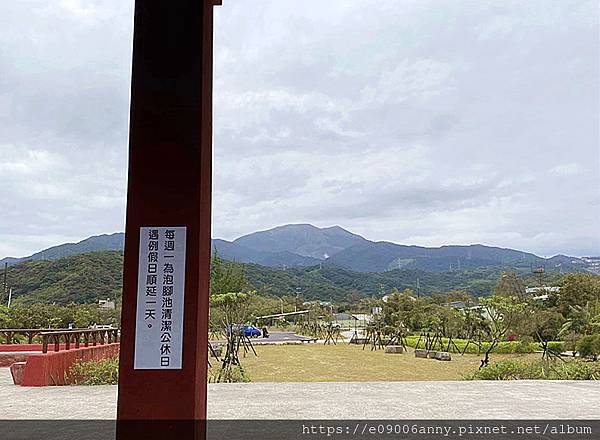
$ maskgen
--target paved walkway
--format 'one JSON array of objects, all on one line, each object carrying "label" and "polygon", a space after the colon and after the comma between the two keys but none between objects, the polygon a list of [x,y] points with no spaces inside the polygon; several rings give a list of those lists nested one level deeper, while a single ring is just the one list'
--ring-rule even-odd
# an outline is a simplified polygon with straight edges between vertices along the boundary
[{"label": "paved walkway", "polygon": [[[479,382],[394,382],[340,383],[285,383],[209,384],[208,415],[212,419],[433,419],[600,419],[600,382],[574,381],[533,381]],[[117,386],[27,388],[12,385],[9,370],[3,367],[0,371],[0,413],[3,419],[35,418],[40,419],[115,419]]]}]

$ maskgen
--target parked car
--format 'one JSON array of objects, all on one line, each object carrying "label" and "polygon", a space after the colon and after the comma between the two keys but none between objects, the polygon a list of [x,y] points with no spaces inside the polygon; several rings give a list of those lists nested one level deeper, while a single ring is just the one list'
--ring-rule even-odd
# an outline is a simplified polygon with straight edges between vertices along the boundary
[{"label": "parked car", "polygon": [[245,325],[243,328],[244,335],[247,337],[256,338],[261,336],[261,330],[256,327],[253,325]]},{"label": "parked car", "polygon": [[230,336],[232,331],[239,332],[239,334],[242,334],[247,337],[254,338],[260,337],[262,333],[258,328],[252,325],[236,325],[228,327],[227,331],[228,336]]}]

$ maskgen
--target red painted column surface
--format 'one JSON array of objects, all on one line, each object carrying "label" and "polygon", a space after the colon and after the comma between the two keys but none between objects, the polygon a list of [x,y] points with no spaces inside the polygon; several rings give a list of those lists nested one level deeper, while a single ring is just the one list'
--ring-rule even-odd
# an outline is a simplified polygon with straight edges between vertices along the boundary
[{"label": "red painted column surface", "polygon": [[[128,189],[125,254],[117,434],[118,440],[172,438],[182,440],[204,438],[203,421],[206,417],[207,336],[211,222],[212,89],[213,6],[220,0],[136,0],[134,30]],[[135,370],[134,363],[140,226],[186,226],[187,232],[182,369]]]}]

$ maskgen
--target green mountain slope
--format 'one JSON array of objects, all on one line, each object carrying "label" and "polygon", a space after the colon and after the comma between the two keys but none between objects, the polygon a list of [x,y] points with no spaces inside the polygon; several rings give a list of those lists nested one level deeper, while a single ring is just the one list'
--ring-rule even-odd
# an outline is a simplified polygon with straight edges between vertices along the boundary
[{"label": "green mountain slope", "polygon": [[[278,296],[299,294],[306,300],[329,300],[340,301],[352,294],[364,297],[378,297],[394,288],[401,290],[410,288],[416,291],[418,278],[419,293],[425,295],[461,289],[478,296],[489,294],[502,271],[497,268],[484,268],[447,272],[430,272],[409,269],[395,270],[379,273],[363,273],[324,265],[305,268],[280,269],[250,264],[243,264],[248,282],[262,293]],[[98,252],[69,257],[54,261],[29,261],[8,267],[8,284],[13,290],[13,301],[25,303],[95,303],[100,299],[121,298],[123,257],[121,252]],[[558,277],[559,273],[547,274],[548,282]],[[0,270],[0,279],[4,276]],[[520,271],[524,276],[527,271]]]},{"label": "green mountain slope", "polygon": [[[307,300],[339,300],[354,292],[364,297],[378,297],[394,288],[400,290],[411,289],[423,295],[449,292],[453,290],[464,290],[476,296],[481,296],[490,294],[502,272],[500,268],[484,268],[447,272],[430,272],[419,270],[403,269],[377,273],[362,273],[340,268],[328,267],[297,268],[285,270],[280,270],[253,265],[245,265],[246,273],[251,283],[262,292],[278,296],[283,295],[295,295],[298,291]],[[558,273],[547,274],[547,281],[556,281],[559,277]],[[520,271],[521,276],[529,277],[528,272]],[[532,276],[530,282],[535,282]]]},{"label": "green mountain slope", "polygon": [[77,255],[53,261],[39,260],[29,261],[9,267],[7,277],[8,284],[13,290],[13,301],[27,303],[49,303],[66,304],[71,302],[80,303],[97,303],[98,299],[121,298],[123,257],[122,252],[113,251]]},{"label": "green mountain slope", "polygon": [[468,270],[485,267],[500,269],[516,269],[529,270],[536,267],[544,267],[546,271],[570,271],[583,269],[583,261],[570,257],[555,257],[551,259],[542,258],[530,253],[509,249],[479,245],[460,246],[456,245],[433,248],[400,245],[387,242],[364,242],[343,250],[329,258],[325,264],[341,267],[360,272],[382,272],[397,269],[416,269],[434,272],[442,272],[454,270]]}]

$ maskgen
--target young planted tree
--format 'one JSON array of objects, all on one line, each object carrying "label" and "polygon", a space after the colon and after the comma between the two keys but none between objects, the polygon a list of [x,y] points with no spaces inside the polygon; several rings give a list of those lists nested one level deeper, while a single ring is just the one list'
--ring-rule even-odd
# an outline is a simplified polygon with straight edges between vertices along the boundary
[{"label": "young planted tree", "polygon": [[225,353],[222,358],[220,367],[213,376],[214,382],[238,382],[247,380],[239,359],[240,348],[247,349],[242,326],[248,320],[250,298],[256,293],[250,290],[241,266],[231,262],[225,262],[215,253],[211,266],[210,306],[210,327],[213,333],[223,334],[226,340],[225,347]]},{"label": "young planted tree", "polygon": [[481,351],[483,346],[482,343],[487,331],[487,322],[482,313],[476,309],[463,309],[464,317],[464,328],[463,330],[466,334],[467,343],[465,345],[461,354],[465,354],[470,344],[475,344],[478,348],[478,355]]},{"label": "young planted tree", "polygon": [[215,382],[237,382],[246,380],[243,369],[240,362],[239,356],[240,348],[248,349],[249,342],[243,332],[243,325],[248,315],[248,307],[249,301],[254,292],[251,291],[247,292],[234,292],[211,295],[211,319],[217,321],[225,330],[226,338],[225,353],[221,361],[221,366],[214,376]]},{"label": "young planted tree", "polygon": [[564,320],[564,316],[554,309],[540,309],[534,306],[527,315],[527,319],[524,319],[524,324],[530,326],[530,335],[539,343],[542,350],[542,359],[548,360],[561,357],[561,352],[560,348],[555,348],[550,345],[551,341],[556,341],[559,337]]},{"label": "young planted tree", "polygon": [[527,303],[516,296],[506,296],[495,295],[480,300],[486,324],[485,331],[489,344],[481,361],[480,369],[486,367],[489,363],[490,353],[497,347],[499,343],[505,339],[509,331],[515,327],[524,317],[524,313],[527,308]]}]

